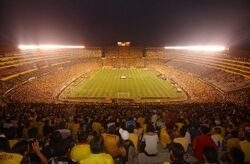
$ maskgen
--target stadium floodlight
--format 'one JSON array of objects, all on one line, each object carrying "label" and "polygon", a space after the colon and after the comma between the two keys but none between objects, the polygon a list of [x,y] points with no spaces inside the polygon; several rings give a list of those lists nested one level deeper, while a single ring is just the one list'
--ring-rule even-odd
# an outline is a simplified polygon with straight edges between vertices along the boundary
[{"label": "stadium floodlight", "polygon": [[199,45],[195,45],[193,46],[166,46],[165,49],[169,49],[184,50],[199,51],[214,51],[212,52],[219,51],[224,51],[226,48],[223,46],[208,45],[204,46]]},{"label": "stadium floodlight", "polygon": [[84,46],[80,46],[68,45],[19,45],[18,48],[22,50],[35,49],[80,49],[85,48]]},{"label": "stadium floodlight", "polygon": [[131,43],[129,42],[122,42],[120,41],[116,43],[118,44],[116,45],[124,47],[130,46]]}]

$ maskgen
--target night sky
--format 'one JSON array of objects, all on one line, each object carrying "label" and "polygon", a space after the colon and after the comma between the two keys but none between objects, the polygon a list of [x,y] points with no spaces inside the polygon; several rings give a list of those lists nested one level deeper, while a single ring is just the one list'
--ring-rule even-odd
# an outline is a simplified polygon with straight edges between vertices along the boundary
[{"label": "night sky", "polygon": [[217,44],[237,47],[250,49],[250,0],[0,0],[0,45],[35,44],[77,44],[89,46],[111,46],[115,45],[116,41],[131,41],[133,46],[155,46],[178,45],[205,44]]}]

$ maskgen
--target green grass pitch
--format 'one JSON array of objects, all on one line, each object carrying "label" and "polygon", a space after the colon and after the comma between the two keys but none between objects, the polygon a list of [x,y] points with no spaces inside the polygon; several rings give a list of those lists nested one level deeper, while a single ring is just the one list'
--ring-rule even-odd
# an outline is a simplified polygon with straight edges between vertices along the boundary
[{"label": "green grass pitch", "polygon": [[[98,98],[102,97],[109,98],[127,98],[131,99],[146,98],[164,98],[177,99],[185,96],[185,93],[182,91],[177,93],[177,88],[171,84],[171,82],[167,80],[164,80],[157,76],[157,72],[152,70],[142,69],[134,69],[101,69],[91,72],[90,75],[82,80],[74,84],[74,83],[67,88],[68,91],[64,93],[64,97],[71,98],[82,98],[86,97],[93,98]],[[122,76],[126,76],[126,79],[121,79]]]}]

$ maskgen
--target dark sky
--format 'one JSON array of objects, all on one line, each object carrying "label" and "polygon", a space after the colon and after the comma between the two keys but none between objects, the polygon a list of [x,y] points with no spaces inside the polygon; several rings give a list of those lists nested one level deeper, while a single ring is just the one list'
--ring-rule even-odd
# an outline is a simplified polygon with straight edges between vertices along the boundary
[{"label": "dark sky", "polygon": [[89,46],[110,46],[115,45],[116,41],[125,40],[131,41],[134,46],[154,46],[177,45],[200,44],[217,44],[249,48],[250,44],[250,0],[0,0],[0,44],[42,44],[46,43],[73,44],[81,44]]}]

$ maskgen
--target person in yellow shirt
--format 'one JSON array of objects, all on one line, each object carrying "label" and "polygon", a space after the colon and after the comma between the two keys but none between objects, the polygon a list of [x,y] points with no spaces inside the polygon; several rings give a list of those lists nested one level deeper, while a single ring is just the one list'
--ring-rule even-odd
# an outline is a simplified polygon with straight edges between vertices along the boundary
[{"label": "person in yellow shirt", "polygon": [[240,141],[239,144],[240,148],[243,152],[245,156],[244,162],[245,161],[246,163],[250,163],[250,127],[247,127],[245,133],[245,139],[244,141]]},{"label": "person in yellow shirt", "polygon": [[180,122],[178,122],[174,124],[177,125],[179,131],[184,124]]},{"label": "person in yellow shirt", "polygon": [[214,134],[212,135],[211,136],[212,139],[216,145],[219,149],[219,150],[222,149],[223,144],[222,146],[224,138],[222,137],[221,133],[221,129],[219,128],[215,128],[214,130]]},{"label": "person in yellow shirt", "polygon": [[174,138],[173,142],[176,143],[180,143],[183,147],[185,152],[187,152],[189,144],[189,142],[188,138],[185,137],[186,131],[187,129],[183,126],[178,133],[178,136],[175,138]]},{"label": "person in yellow shirt", "polygon": [[31,127],[30,128],[30,123],[28,121],[24,123],[24,127],[22,131],[22,135],[24,139],[28,139],[29,137],[28,136],[28,132]]},{"label": "person in yellow shirt", "polygon": [[228,139],[226,143],[227,150],[228,152],[233,148],[237,148],[239,145],[240,139],[238,137],[238,131],[232,131],[231,134],[231,138]]},{"label": "person in yellow shirt", "polygon": [[23,158],[23,156],[19,154],[14,153],[0,152],[0,163],[3,164],[20,164]]},{"label": "person in yellow shirt", "polygon": [[102,128],[102,127],[101,123],[96,120],[92,123],[92,127],[91,125],[93,131],[100,132],[100,131]]},{"label": "person in yellow shirt", "polygon": [[134,130],[134,133],[138,135],[139,141],[140,142],[142,138],[143,134],[143,129],[140,124],[141,123],[136,122],[136,126]]},{"label": "person in yellow shirt", "polygon": [[108,130],[109,133],[102,133],[102,136],[104,140],[104,148],[105,152],[109,154],[113,157],[115,158],[116,157],[119,155],[118,142],[119,144],[119,136],[115,135],[116,129],[115,125],[111,125],[113,126],[110,126]]},{"label": "person in yellow shirt", "polygon": [[143,130],[143,133],[146,133],[147,131],[147,124],[143,124],[142,126]]},{"label": "person in yellow shirt", "polygon": [[129,139],[134,145],[136,152],[138,152],[138,143],[139,139],[138,135],[134,133],[134,126],[133,125],[129,125],[127,129],[129,133]]},{"label": "person in yellow shirt", "polygon": [[214,134],[215,132],[215,128],[220,128],[221,130],[221,134],[223,138],[225,136],[225,132],[226,132],[224,127],[221,126],[221,121],[219,120],[215,120],[215,124],[217,125],[213,128],[212,127],[211,133]]},{"label": "person in yellow shirt", "polygon": [[75,139],[77,139],[77,135],[80,128],[80,124],[77,119],[78,118],[74,118],[74,121],[72,125],[70,131],[71,129],[72,135],[72,137]]},{"label": "person in yellow shirt", "polygon": [[145,123],[145,118],[143,116],[139,116],[137,119],[137,121],[140,125],[142,128]]},{"label": "person in yellow shirt", "polygon": [[10,151],[10,147],[8,139],[7,139],[4,135],[0,137],[0,163],[3,164],[18,164],[22,161],[23,157],[22,155],[14,153],[9,153]]},{"label": "person in yellow shirt", "polygon": [[18,141],[17,139],[11,139],[13,140],[9,140],[9,143],[11,149]]},{"label": "person in yellow shirt", "polygon": [[165,127],[161,129],[160,132],[160,147],[164,149],[168,147],[166,146],[171,143],[171,139],[168,133],[168,131],[166,127]]},{"label": "person in yellow shirt", "polygon": [[98,134],[91,140],[90,144],[90,148],[92,153],[88,155],[88,157],[80,161],[80,164],[114,164],[114,160],[113,160],[112,156],[106,153],[104,153],[104,141],[102,136]]},{"label": "person in yellow shirt", "polygon": [[93,154],[95,153],[91,154],[88,156],[89,157],[85,159],[80,161],[80,164],[114,164],[114,161],[111,155],[104,153]]},{"label": "person in yellow shirt", "polygon": [[84,159],[88,157],[87,156],[91,153],[90,146],[87,139],[88,137],[88,133],[85,133],[81,132],[78,134],[78,138],[79,144],[76,145],[71,149],[70,154],[70,158],[75,161],[79,162]]},{"label": "person in yellow shirt", "polygon": [[38,129],[38,133],[41,137],[43,134],[43,130],[44,124],[38,116],[36,119],[36,123],[35,121],[34,126],[35,127]]}]

